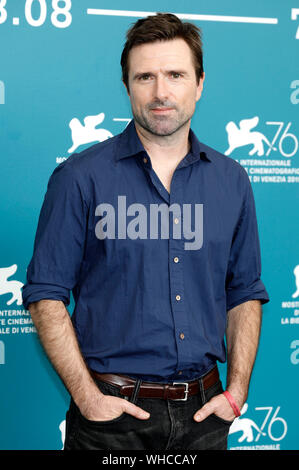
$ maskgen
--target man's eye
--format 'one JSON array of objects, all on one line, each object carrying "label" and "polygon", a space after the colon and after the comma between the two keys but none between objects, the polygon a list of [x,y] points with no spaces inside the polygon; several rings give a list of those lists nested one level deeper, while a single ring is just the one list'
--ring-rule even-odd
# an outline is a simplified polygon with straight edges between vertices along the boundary
[{"label": "man's eye", "polygon": [[179,78],[180,78],[181,74],[182,73],[176,72],[171,72],[171,77],[176,79]]},{"label": "man's eye", "polygon": [[139,79],[143,81],[145,81],[149,79],[150,77],[150,75],[149,74],[145,74],[139,77]]}]

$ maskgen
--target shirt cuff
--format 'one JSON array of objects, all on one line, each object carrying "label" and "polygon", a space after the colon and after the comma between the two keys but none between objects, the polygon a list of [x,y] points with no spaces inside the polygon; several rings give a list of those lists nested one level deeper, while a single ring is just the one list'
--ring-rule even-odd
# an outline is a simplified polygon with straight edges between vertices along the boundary
[{"label": "shirt cuff", "polygon": [[228,288],[226,292],[227,294],[227,311],[231,309],[240,304],[249,300],[260,300],[262,305],[270,301],[269,297],[264,285],[262,281],[258,279],[250,288],[246,289],[233,288]]},{"label": "shirt cuff", "polygon": [[32,284],[28,283],[22,287],[22,293],[23,305],[25,309],[28,309],[29,304],[37,301],[46,299],[57,300],[63,301],[66,306],[70,304],[70,290],[65,288],[61,286],[49,284]]}]

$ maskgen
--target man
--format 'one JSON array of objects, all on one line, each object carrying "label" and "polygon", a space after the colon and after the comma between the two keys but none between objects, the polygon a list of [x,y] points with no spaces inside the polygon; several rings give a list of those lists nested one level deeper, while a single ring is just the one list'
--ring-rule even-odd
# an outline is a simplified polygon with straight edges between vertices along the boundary
[{"label": "man", "polygon": [[[65,449],[148,449],[163,450],[186,449],[226,449],[229,427],[245,402],[259,339],[261,319],[261,305],[270,300],[262,282],[258,233],[252,189],[246,172],[238,163],[199,142],[190,128],[191,118],[202,93],[204,78],[200,32],[194,25],[182,22],[172,14],[158,14],[140,20],[129,30],[121,61],[124,81],[132,107],[133,119],[123,133],[71,156],[56,168],[50,178],[38,225],[33,256],[27,271],[27,283],[23,289],[23,304],[29,309],[47,354],[71,395],[71,403],[67,416]],[[225,333],[227,346],[227,385],[224,393],[218,374],[217,361],[225,362]],[[71,290],[76,305],[71,320],[67,308]]]}]

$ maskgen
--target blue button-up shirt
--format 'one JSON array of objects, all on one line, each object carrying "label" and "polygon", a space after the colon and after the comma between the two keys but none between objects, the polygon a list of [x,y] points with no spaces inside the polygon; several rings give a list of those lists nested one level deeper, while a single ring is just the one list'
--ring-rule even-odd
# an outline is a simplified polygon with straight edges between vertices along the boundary
[{"label": "blue button-up shirt", "polygon": [[209,371],[217,361],[224,362],[226,358],[224,338],[227,311],[237,305],[252,299],[259,299],[263,304],[270,299],[261,280],[261,265],[258,232],[253,193],[247,173],[239,163],[199,142],[190,129],[190,151],[178,164],[173,174],[170,193],[166,189],[153,169],[151,161],[136,132],[133,120],[123,133],[72,155],[55,169],[50,178],[40,214],[32,258],[27,270],[27,282],[23,288],[23,304],[26,309],[30,303],[44,299],[60,300],[69,306],[72,291],[75,306],[72,319],[82,353],[89,367],[101,373],[120,373],[153,381],[190,380]]}]

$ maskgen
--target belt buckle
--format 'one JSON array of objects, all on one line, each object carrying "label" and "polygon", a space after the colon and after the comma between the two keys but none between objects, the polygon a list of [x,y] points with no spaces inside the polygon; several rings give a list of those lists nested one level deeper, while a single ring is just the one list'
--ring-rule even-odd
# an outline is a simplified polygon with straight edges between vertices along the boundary
[{"label": "belt buckle", "polygon": [[172,399],[175,401],[187,401],[189,389],[189,384],[185,382],[173,382],[173,385],[185,385],[186,389],[185,387],[184,394],[185,394],[184,398],[180,399]]}]

